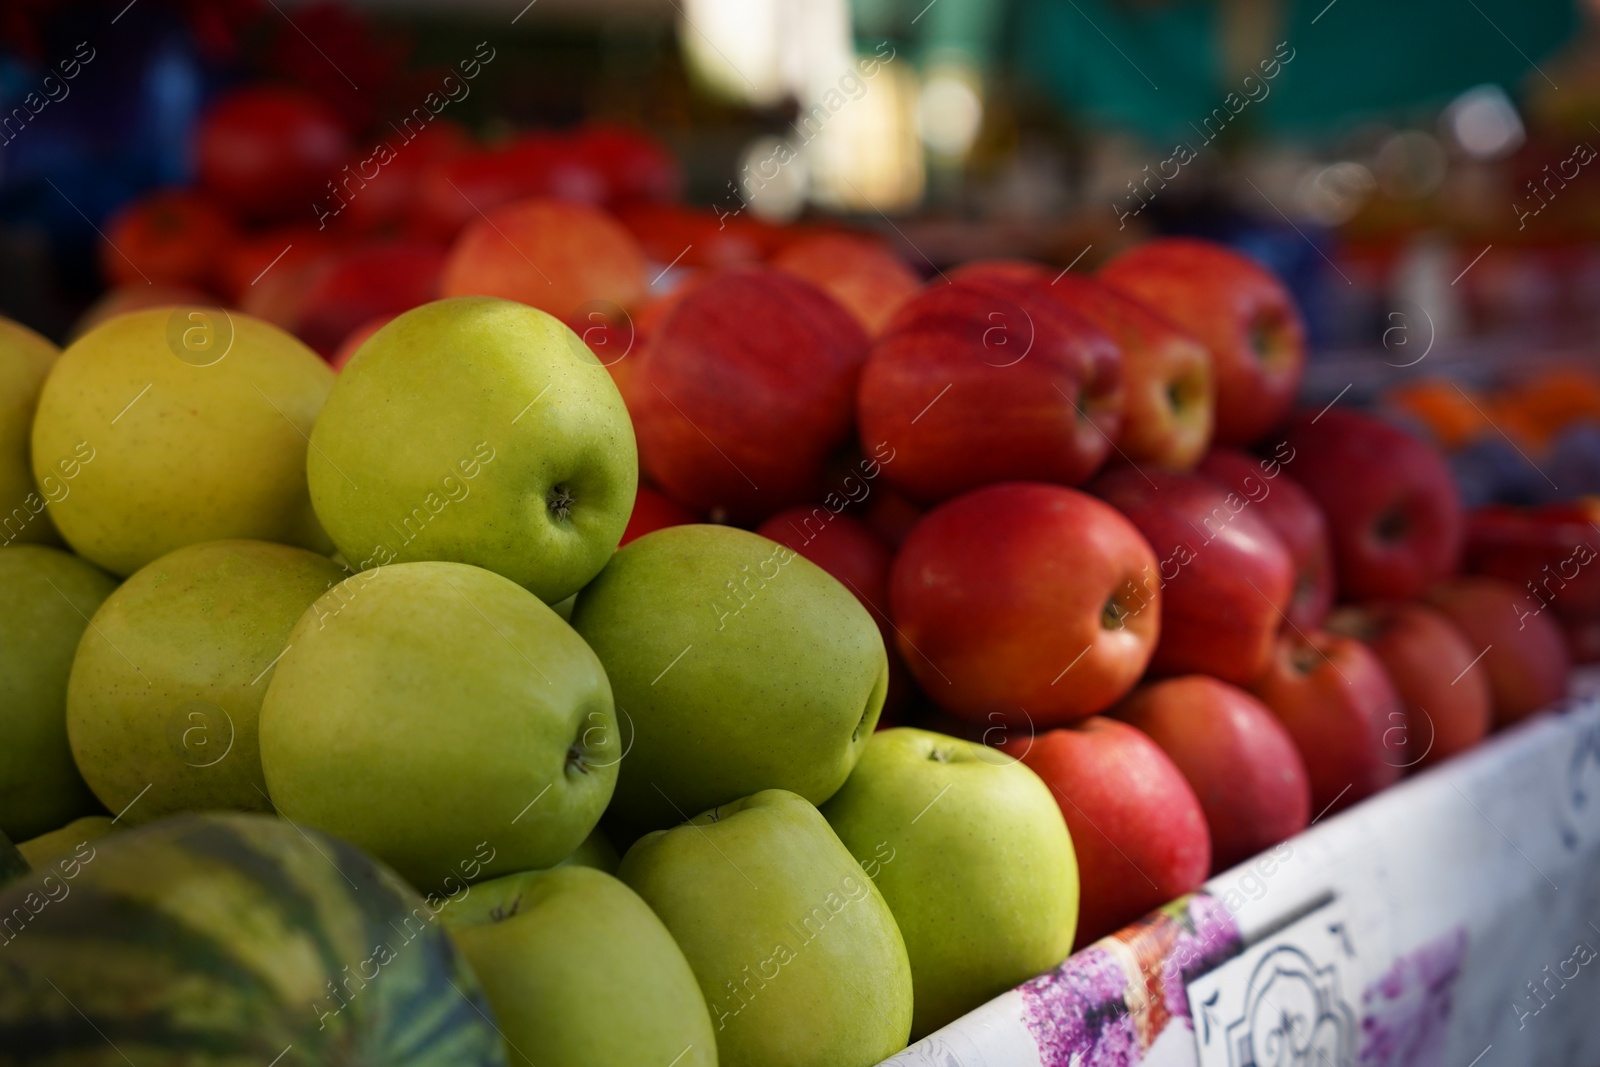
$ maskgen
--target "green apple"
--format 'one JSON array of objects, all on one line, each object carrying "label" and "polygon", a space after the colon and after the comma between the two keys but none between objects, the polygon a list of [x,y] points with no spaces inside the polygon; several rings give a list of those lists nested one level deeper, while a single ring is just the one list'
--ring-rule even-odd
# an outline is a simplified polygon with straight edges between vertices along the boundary
[{"label": "green apple", "polygon": [[615,847],[600,828],[596,827],[575,850],[557,864],[557,866],[579,866],[596,869],[614,875],[620,863],[620,857]]},{"label": "green apple", "polygon": [[788,789],[819,805],[843,784],[871,735],[883,704],[888,678],[887,657],[877,625],[853,594],[820,568],[780,544],[732,527],[684,524],[650,533],[623,547],[595,580],[578,595],[572,623],[600,657],[613,686],[628,752],[621,771],[612,813],[627,829],[646,830],[667,827],[699,812],[769,788]]},{"label": "green apple", "polygon": [[370,338],[342,372],[313,434],[308,473],[315,510],[344,556],[360,570],[394,561],[446,560],[473,564],[509,577],[552,605],[575,593],[601,569],[615,550],[631,513],[637,482],[637,455],[631,420],[610,375],[584,342],[557,318],[521,303],[484,297],[439,300],[399,315]]},{"label": "green apple", "polygon": [[904,1048],[912,1019],[912,980],[904,943],[886,902],[813,805],[785,790],[767,790],[708,811],[679,826],[645,835],[625,855],[618,875],[648,902],[678,942],[693,969],[713,1018],[720,1062],[726,1067],[867,1067]]},{"label": "green apple", "polygon": [[40,870],[59,858],[74,852],[82,844],[97,840],[121,828],[110,816],[92,815],[76,819],[59,828],[19,843],[16,847],[32,869]]},{"label": "green apple", "polygon": [[610,687],[595,653],[545,603],[511,580],[468,564],[417,561],[358,572],[316,601],[296,625],[268,689],[261,713],[260,747],[269,794],[282,815],[337,834],[382,858],[425,893],[457,879],[552,867],[573,852],[593,830],[612,795],[621,754]]},{"label": "green apple", "polygon": [[0,549],[0,831],[20,842],[100,808],[73,761],[67,731],[67,692],[74,656],[92,615],[116,587],[116,581],[80,558],[66,552],[38,545],[16,545]]},{"label": "green apple", "polygon": [[1059,807],[1048,786],[1024,764],[985,746],[922,730],[898,727],[875,734],[849,780],[821,810],[837,834],[874,880],[896,919],[908,951],[915,992],[912,1038],[920,1038],[1022,982],[1059,965],[1070,953],[1076,928],[1079,888],[1073,845]]},{"label": "green apple", "polygon": [[332,560],[307,550],[263,541],[232,540],[189,545],[162,556],[136,572],[101,605],[74,661],[67,698],[67,728],[77,765],[102,804],[133,826],[176,812],[224,809],[271,812],[259,756],[258,717],[274,666],[289,641],[289,632],[308,607],[347,575]]},{"label": "green apple", "polygon": [[[42,384],[60,353],[53,343],[9,319],[0,318],[0,546],[18,543],[60,544],[59,539],[46,506],[52,498],[35,481],[30,458],[30,431]],[[60,476],[51,479],[48,489],[57,497],[64,492]]]},{"label": "green apple", "polygon": [[115,317],[92,329],[63,352],[44,384],[32,430],[32,467],[40,484],[57,477],[67,492],[49,506],[61,535],[80,555],[123,577],[172,550],[192,543],[237,538],[283,542],[322,551],[330,547],[310,508],[305,469],[308,436],[335,377],[325,361],[281,329],[241,313],[199,307],[147,309]]},{"label": "green apple", "polygon": [[511,1067],[590,1067],[625,1064],[646,1067],[717,1067],[717,1048],[705,1002],[692,970],[666,927],[638,895],[613,876],[587,867],[563,866],[548,871],[514,874],[471,886],[465,896],[442,911],[447,930],[482,983],[507,1046]]}]

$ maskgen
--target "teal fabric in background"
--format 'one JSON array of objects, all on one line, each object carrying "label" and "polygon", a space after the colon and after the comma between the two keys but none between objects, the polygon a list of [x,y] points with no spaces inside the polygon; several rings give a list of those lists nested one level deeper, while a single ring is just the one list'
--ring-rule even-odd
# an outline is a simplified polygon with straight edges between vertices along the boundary
[{"label": "teal fabric in background", "polygon": [[[1233,89],[1224,63],[1219,5],[1213,0],[1180,0],[1162,5],[1129,0],[933,0],[855,0],[857,27],[864,40],[889,36],[910,40],[923,58],[960,53],[988,72],[1000,67],[1033,83],[1054,98],[1068,114],[1092,124],[1125,129],[1159,141],[1187,135]],[[1407,108],[1439,105],[1470,86],[1495,81],[1512,93],[1537,73],[1533,68],[1572,37],[1579,24],[1578,0],[1332,0],[1282,0],[1272,41],[1259,59],[1271,60],[1275,43],[1285,41],[1291,58],[1260,103],[1249,105],[1249,125],[1272,134],[1316,133]]]}]

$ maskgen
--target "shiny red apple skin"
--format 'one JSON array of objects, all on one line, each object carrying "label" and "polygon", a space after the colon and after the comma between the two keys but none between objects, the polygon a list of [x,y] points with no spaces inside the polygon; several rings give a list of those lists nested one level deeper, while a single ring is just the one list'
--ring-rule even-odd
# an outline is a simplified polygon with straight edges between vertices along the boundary
[{"label": "shiny red apple skin", "polygon": [[898,257],[879,240],[853,234],[827,233],[801,238],[785,246],[769,262],[773,266],[802,278],[823,289],[854,315],[867,333],[873,336],[880,334],[900,306],[922,287],[921,279]]},{"label": "shiny red apple skin", "polygon": [[697,523],[704,520],[652,487],[641,483],[637,488],[635,504],[618,546],[623,547],[633,540],[648,533],[671,526]]},{"label": "shiny red apple skin", "polygon": [[1406,709],[1407,725],[1405,768],[1430,766],[1474,746],[1488,734],[1492,719],[1492,698],[1488,675],[1479,658],[1484,648],[1470,645],[1465,635],[1441,612],[1418,602],[1385,602],[1339,607],[1326,619],[1327,630],[1361,640],[1379,657]]},{"label": "shiny red apple skin", "polygon": [[1216,400],[1214,438],[1218,443],[1250,445],[1277,425],[1291,409],[1304,369],[1306,350],[1304,325],[1290,293],[1278,277],[1255,261],[1214,242],[1188,238],[1165,238],[1142,243],[1115,258],[1098,273],[1101,280],[1150,306],[1205,344],[1211,354]]},{"label": "shiny red apple skin", "polygon": [[1340,810],[1395,783],[1409,757],[1407,720],[1401,699],[1378,656],[1358,640],[1319,630],[1302,635],[1286,629],[1279,637],[1267,668],[1248,687],[1286,727],[1301,755],[1309,775],[1316,818],[1323,813]]},{"label": "shiny red apple skin", "polygon": [[1132,688],[1146,668],[1162,626],[1162,593],[1143,582],[1157,563],[1150,547],[1132,524],[1107,505],[1080,491],[1042,483],[1004,483],[968,493],[931,511],[911,533],[896,556],[890,580],[889,604],[898,649],[926,694],[945,711],[970,719],[1047,727],[1074,721],[1109,707]]},{"label": "shiny red apple skin", "polygon": [[154,285],[189,286],[205,289],[215,288],[218,272],[237,235],[233,220],[206,195],[187,190],[155,190],[122,207],[105,224],[106,240],[100,247],[101,272],[110,286]]},{"label": "shiny red apple skin", "polygon": [[1150,666],[1156,676],[1204,673],[1238,685],[1247,685],[1266,665],[1293,591],[1294,569],[1290,552],[1265,519],[1241,498],[1210,479],[1196,473],[1118,467],[1105,473],[1087,488],[1124,514],[1140,531],[1156,553],[1156,570],[1145,578],[1146,584],[1160,587],[1162,596],[1161,637]]},{"label": "shiny red apple skin", "polygon": [[1289,451],[1280,457],[1320,506],[1329,524],[1340,600],[1352,601],[1413,599],[1457,569],[1462,550],[1466,520],[1455,484],[1444,459],[1429,445],[1373,416],[1336,406],[1325,410],[1306,409],[1295,416],[1284,437]]},{"label": "shiny red apple skin", "polygon": [[312,216],[312,205],[328,195],[327,184],[347,160],[350,144],[346,129],[336,113],[317,97],[299,90],[265,85],[238,89],[218,99],[202,116],[196,134],[196,164],[200,185],[245,217],[264,220]]},{"label": "shiny red apple skin", "polygon": [[1213,869],[1222,872],[1303,830],[1311,817],[1311,787],[1305,765],[1287,730],[1258,699],[1242,689],[1200,674],[1143,684],[1114,710],[1114,717],[1143,731],[1171,758],[1195,792],[1204,811],[1212,843]]},{"label": "shiny red apple skin", "polygon": [[1288,547],[1295,569],[1294,594],[1285,612],[1289,624],[1306,632],[1319,627],[1333,604],[1336,586],[1328,521],[1317,503],[1274,456],[1258,457],[1226,445],[1213,448],[1201,462],[1198,470],[1248,500]]},{"label": "shiny red apple skin", "polygon": [[1201,803],[1177,766],[1149,737],[1128,724],[1097,715],[1066,728],[1007,740],[1001,750],[1021,760],[1051,788],[1068,826],[1076,851],[1080,881],[1080,908],[1075,950],[1096,941],[1177,897],[1199,888],[1211,868],[1211,843]]},{"label": "shiny red apple skin", "polygon": [[1121,428],[1123,399],[1120,352],[1108,337],[1030,283],[984,277],[928,286],[904,305],[874,345],[861,381],[858,402],[859,433],[864,447],[888,440],[898,456],[884,471],[887,480],[919,504],[932,504],[988,484],[1015,480],[1078,484],[1088,479],[1105,460]]},{"label": "shiny red apple skin", "polygon": [[1504,727],[1557,704],[1567,695],[1572,664],[1561,629],[1550,615],[1528,613],[1525,593],[1507,581],[1481,576],[1462,576],[1435,585],[1424,595],[1424,601],[1447,616],[1466,637],[1470,647],[1488,649],[1479,663],[1488,675],[1495,727]]},{"label": "shiny red apple skin", "polygon": [[682,503],[714,515],[720,512],[736,521],[755,523],[791,505],[822,498],[822,477],[831,455],[849,440],[856,389],[867,354],[867,337],[855,320],[831,298],[808,283],[768,267],[728,269],[700,280],[675,304],[639,354],[626,393],[634,419],[642,467],[653,482]]},{"label": "shiny red apple skin", "polygon": [[1211,357],[1202,343],[1149,306],[1087,275],[1065,272],[1049,284],[1050,290],[1069,308],[1110,336],[1122,350],[1125,397],[1124,423],[1118,446],[1125,459],[1137,464],[1153,464],[1175,470],[1193,469],[1211,442],[1216,401]]}]

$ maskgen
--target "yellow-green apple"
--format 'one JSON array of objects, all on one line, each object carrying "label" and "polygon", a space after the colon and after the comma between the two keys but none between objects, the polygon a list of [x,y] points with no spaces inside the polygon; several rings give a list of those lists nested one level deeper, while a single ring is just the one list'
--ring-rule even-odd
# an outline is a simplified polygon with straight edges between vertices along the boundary
[{"label": "yellow-green apple", "polygon": [[1333,602],[1335,584],[1328,522],[1320,507],[1307,491],[1283,471],[1284,464],[1274,457],[1259,458],[1229,446],[1218,446],[1205,455],[1198,470],[1246,500],[1280,537],[1291,556],[1295,571],[1293,596],[1283,612],[1288,623],[1306,632],[1320,626]]},{"label": "yellow-green apple", "polygon": [[1470,645],[1465,635],[1441,612],[1418,602],[1382,602],[1339,607],[1325,622],[1327,630],[1363,641],[1383,664],[1404,707],[1407,726],[1403,740],[1402,768],[1430,765],[1478,744],[1489,731],[1493,712],[1489,676],[1481,661],[1485,649]]},{"label": "yellow-green apple", "polygon": [[618,875],[645,899],[677,941],[694,972],[711,1013],[720,1063],[731,1067],[869,1067],[904,1048],[913,1017],[913,982],[904,943],[888,904],[863,869],[808,800],[776,788],[714,808],[677,827],[643,836],[625,855]]},{"label": "yellow-green apple", "polygon": [[1103,502],[1080,491],[1042,483],[1007,483],[977,490],[935,508],[913,529],[893,563],[889,599],[899,650],[925,692],[941,707],[962,718],[1047,727],[1082,718],[1110,706],[1134,686],[1146,668],[1164,628],[1164,595],[1156,578],[1156,556],[1131,522]]},{"label": "yellow-green apple", "polygon": [[1049,288],[1066,306],[1106,333],[1122,350],[1125,402],[1123,425],[1117,444],[1126,460],[1181,470],[1193,468],[1211,441],[1216,398],[1211,359],[1204,345],[1151,307],[1091,277],[1068,272],[1057,277]]},{"label": "yellow-green apple", "polygon": [[319,598],[296,623],[270,683],[260,716],[261,759],[270,797],[283,816],[326,829],[383,858],[426,893],[449,881],[553,866],[574,851],[592,830],[610,799],[622,755],[610,687],[598,658],[552,609],[509,579],[467,564],[418,561],[355,574]]},{"label": "yellow-green apple", "polygon": [[809,281],[830,295],[852,314],[869,335],[879,334],[897,309],[921,287],[921,279],[880,240],[850,233],[822,233],[796,240],[784,246],[770,261],[773,267]]},{"label": "yellow-green apple", "polygon": [[579,866],[591,868],[613,875],[620,863],[620,856],[615,847],[600,828],[596,827],[573,852],[559,862],[556,866]]},{"label": "yellow-green apple", "polygon": [[895,449],[895,462],[885,465],[884,478],[919,503],[930,504],[997,481],[1034,481],[1077,484],[1089,478],[1105,459],[1121,430],[1124,393],[1120,351],[1112,340],[1033,283],[985,274],[929,287],[907,302],[875,343],[862,376],[857,405],[861,441],[869,448],[885,441]]},{"label": "yellow-green apple", "polygon": [[0,831],[15,841],[27,840],[98,808],[72,757],[67,734],[67,691],[73,660],[90,618],[116,586],[116,581],[76,556],[41,545],[17,545],[0,549],[0,709]]},{"label": "yellow-green apple", "polygon": [[627,747],[610,816],[632,832],[668,827],[700,811],[770,788],[788,789],[819,805],[843,784],[872,734],[887,691],[887,659],[876,624],[848,589],[790,549],[744,530],[710,525],[683,525],[649,533],[619,551],[598,577],[579,594],[571,622],[604,664],[617,704]]},{"label": "yellow-green apple", "polygon": [[1001,748],[1031,768],[1052,791],[1072,836],[1080,879],[1080,906],[1076,945],[1081,948],[1202,884],[1211,866],[1211,846],[1204,812],[1194,791],[1172,760],[1149,738],[1131,725],[1096,715],[1069,726],[1039,735],[1008,738]]},{"label": "yellow-green apple", "polygon": [[47,509],[51,489],[58,496],[63,494],[61,475],[52,468],[49,487],[36,484],[30,457],[30,432],[42,384],[60,353],[54,344],[10,319],[0,318],[0,547],[20,543],[59,544],[59,539]]},{"label": "yellow-green apple", "polygon": [[867,354],[867,336],[849,313],[811,283],[770,268],[734,268],[709,276],[689,289],[655,330],[639,358],[628,388],[639,440],[640,461],[651,480],[680,502],[703,512],[723,511],[736,520],[757,521],[787,506],[820,497],[825,466],[832,454],[849,440],[858,378]]},{"label": "yellow-green apple", "polygon": [[1243,690],[1205,675],[1190,675],[1142,685],[1115,709],[1115,717],[1141,730],[1169,756],[1193,788],[1204,810],[1212,844],[1213,870],[1224,871],[1304,829],[1310,818],[1311,791],[1305,765],[1288,731],[1258,699]]},{"label": "yellow-green apple", "polygon": [[1286,629],[1279,637],[1268,665],[1249,687],[1288,730],[1306,766],[1312,790],[1312,806],[1321,814],[1342,809],[1398,781],[1406,758],[1408,724],[1403,704],[1381,661],[1360,641],[1319,630],[1302,635]]},{"label": "yellow-green apple", "polygon": [[827,505],[803,505],[781,511],[760,525],[755,532],[793,550],[847,586],[878,623],[889,660],[889,684],[879,728],[902,710],[913,693],[905,664],[894,648],[893,625],[888,615],[888,583],[893,554],[889,546],[865,524],[843,512]]},{"label": "yellow-green apple", "polygon": [[717,1067],[717,1047],[708,1010],[693,971],[667,928],[640,896],[611,875],[585,867],[566,867],[509,875],[479,883],[443,913],[447,931],[482,983],[513,1067],[589,1067],[600,1064]]},{"label": "yellow-green apple", "polygon": [[1486,648],[1480,663],[1488,677],[1496,727],[1508,725],[1557,703],[1567,694],[1572,666],[1560,628],[1549,616],[1529,612],[1527,596],[1511,583],[1485,576],[1464,576],[1438,583],[1426,592],[1424,601],[1447,616],[1466,637],[1470,648]]},{"label": "yellow-green apple", "polygon": [[926,730],[897,728],[876,733],[852,775],[821,811],[841,840],[871,876],[889,906],[905,942],[914,987],[912,1040],[931,1032],[1020,983],[1057,966],[1070,952],[1076,927],[1078,875],[1072,839],[1050,789],[1023,764],[991,748]]},{"label": "yellow-green apple", "polygon": [[71,853],[81,844],[96,840],[122,828],[108,815],[90,815],[78,818],[58,828],[17,844],[17,848],[33,869],[38,870]]},{"label": "yellow-green apple", "polygon": [[134,826],[176,812],[226,809],[271,811],[259,755],[258,718],[272,672],[303,612],[348,574],[328,558],[303,549],[260,541],[220,541],[184,546],[139,569],[101,605],[73,663],[67,695],[67,729],[76,763],[101,803]]},{"label": "yellow-green apple", "polygon": [[392,562],[440,560],[472,564],[507,576],[551,604],[571,596],[605,565],[626,527],[637,484],[636,446],[626,410],[609,375],[579,337],[550,314],[505,299],[466,297],[436,301],[399,315],[373,335],[341,373],[312,435],[308,474],[316,512],[344,557],[357,571]]},{"label": "yellow-green apple", "polygon": [[1249,445],[1278,424],[1291,410],[1306,359],[1304,326],[1290,292],[1274,274],[1255,261],[1214,242],[1188,238],[1167,238],[1143,243],[1114,258],[1098,275],[1103,282],[1150,306],[1205,344],[1211,357],[1216,401],[1214,439],[1222,444]]},{"label": "yellow-green apple", "polygon": [[1248,499],[1197,473],[1123,467],[1108,471],[1088,488],[1124,514],[1148,541],[1158,561],[1152,583],[1161,590],[1161,635],[1150,664],[1152,672],[1165,675],[1205,673],[1239,685],[1248,684],[1265,666],[1294,589],[1293,561],[1284,543]]},{"label": "yellow-green apple", "polygon": [[1347,600],[1410,600],[1455,571],[1463,550],[1465,520],[1461,501],[1448,466],[1432,446],[1370,415],[1336,407],[1322,412],[1307,410],[1298,414],[1285,435],[1295,477],[1323,509],[1330,527],[1340,598]]},{"label": "yellow-green apple", "polygon": [[[249,316],[214,307],[151,308],[110,319],[74,342],[63,353],[44,384],[32,431],[32,463],[36,478],[67,477],[70,490],[49,508],[62,537],[81,555],[114,574],[124,577],[161,555],[188,544],[239,537],[282,542],[321,551],[330,547],[311,510],[306,484],[307,439],[335,377],[324,361],[287,333]],[[62,463],[75,458],[71,474]]]}]

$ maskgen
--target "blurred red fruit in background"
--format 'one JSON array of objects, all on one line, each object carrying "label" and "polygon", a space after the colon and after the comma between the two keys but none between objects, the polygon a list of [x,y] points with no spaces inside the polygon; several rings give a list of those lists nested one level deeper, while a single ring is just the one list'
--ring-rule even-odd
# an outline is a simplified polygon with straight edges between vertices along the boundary
[{"label": "blurred red fruit in background", "polygon": [[1472,648],[1487,648],[1480,663],[1488,675],[1496,726],[1505,726],[1556,704],[1566,695],[1571,663],[1563,635],[1552,615],[1528,613],[1529,602],[1524,591],[1506,581],[1482,576],[1465,576],[1439,583],[1427,592],[1423,600],[1445,614],[1463,632]]},{"label": "blurred red fruit in background", "polygon": [[220,264],[236,236],[233,221],[207,197],[189,190],[159,190],[127,204],[106,223],[106,241],[99,246],[102,272],[109,285],[160,284],[209,289],[215,287]]},{"label": "blurred red fruit in background", "polygon": [[870,336],[879,334],[897,309],[921,287],[921,280],[879,240],[843,233],[814,235],[789,243],[772,258],[771,265],[805,279],[827,292],[854,315]]},{"label": "blurred red fruit in background", "polygon": [[641,483],[638,487],[635,503],[618,546],[620,548],[635,539],[653,531],[672,526],[697,523],[701,520],[692,513],[654,488]]},{"label": "blurred red fruit in background", "polygon": [[[339,189],[344,205],[339,214],[339,222],[366,233],[388,228],[400,234],[419,230],[411,218],[416,209],[422,176],[430,168],[460,158],[473,150],[470,134],[460,124],[438,118],[410,135],[410,140],[397,131],[353,150],[348,171],[360,179],[349,190]],[[339,200],[327,200],[324,206],[339,207]],[[388,152],[374,156],[380,143]],[[386,154],[388,162],[378,162]]]},{"label": "blurred red fruit in background", "polygon": [[368,320],[350,332],[340,344],[330,360],[330,364],[335,371],[342,371],[363,343],[394,317],[389,315],[380,315]]},{"label": "blurred red fruit in background", "polygon": [[299,215],[314,219],[314,204],[321,203],[328,192],[326,184],[349,158],[350,144],[345,128],[336,114],[316,97],[294,89],[265,85],[238,89],[216,100],[201,118],[197,136],[197,165],[200,185],[245,218],[261,220],[283,219]]}]

